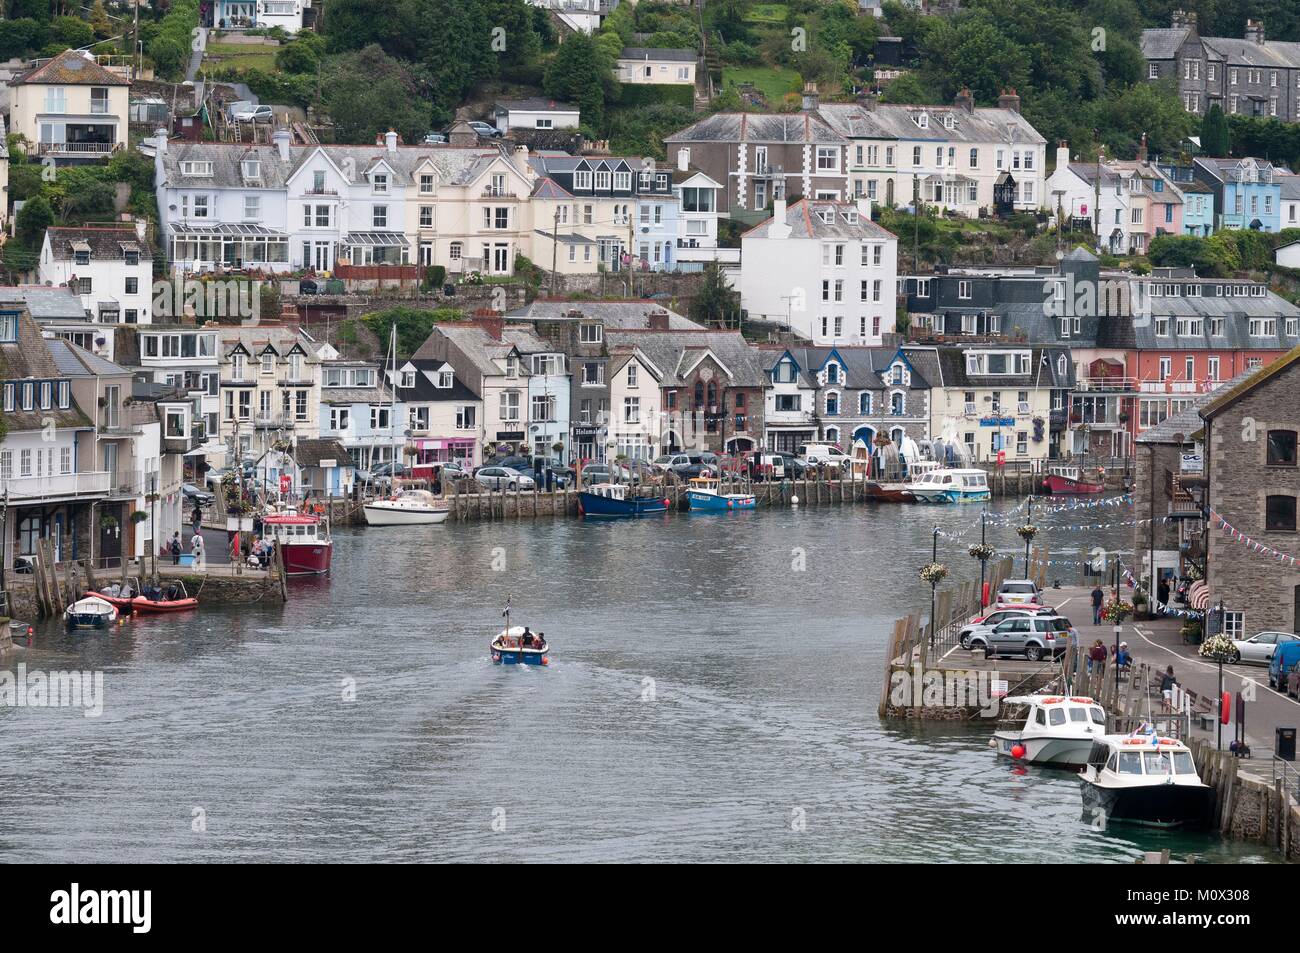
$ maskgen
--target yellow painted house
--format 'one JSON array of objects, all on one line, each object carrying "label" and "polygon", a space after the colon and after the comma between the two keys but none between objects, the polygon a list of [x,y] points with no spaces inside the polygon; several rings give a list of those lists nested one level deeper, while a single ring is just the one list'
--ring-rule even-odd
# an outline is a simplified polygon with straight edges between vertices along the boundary
[{"label": "yellow painted house", "polygon": [[90,54],[69,49],[50,59],[37,60],[31,68],[15,77],[11,84],[10,131],[24,136],[31,145],[30,154],[41,157],[50,156],[57,162],[71,163],[91,161],[107,157],[127,145],[130,80],[121,74],[100,66]]}]

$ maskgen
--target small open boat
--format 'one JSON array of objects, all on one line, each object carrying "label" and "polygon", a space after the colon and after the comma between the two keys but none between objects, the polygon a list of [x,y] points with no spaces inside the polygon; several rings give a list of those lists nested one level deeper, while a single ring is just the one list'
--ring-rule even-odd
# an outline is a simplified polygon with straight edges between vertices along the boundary
[{"label": "small open boat", "polygon": [[146,587],[142,594],[131,600],[134,612],[151,613],[166,613],[184,611],[197,608],[199,599],[188,595],[183,582],[177,580],[164,587]]},{"label": "small open boat", "polygon": [[751,510],[756,508],[756,499],[752,494],[720,493],[718,479],[707,477],[697,477],[691,479],[686,495],[688,506],[691,511],[708,512],[725,512],[737,510]]},{"label": "small open boat", "polygon": [[668,500],[663,498],[628,494],[629,488],[626,484],[600,483],[592,486],[588,489],[579,493],[579,501],[580,513],[586,517],[621,517],[664,514],[668,507]]},{"label": "small open boat", "polygon": [[523,644],[526,627],[514,626],[504,630],[495,637],[490,645],[492,661],[497,664],[549,665],[549,644],[543,641],[528,645]]},{"label": "small open boat", "polygon": [[92,595],[81,599],[68,606],[64,613],[65,624],[70,629],[106,628],[118,619],[118,609],[105,599]]},{"label": "small open boat", "polygon": [[1061,466],[1052,466],[1043,484],[1045,490],[1051,495],[1086,495],[1099,494],[1104,491],[1104,483],[1100,478],[1090,479],[1083,478],[1079,467]]}]

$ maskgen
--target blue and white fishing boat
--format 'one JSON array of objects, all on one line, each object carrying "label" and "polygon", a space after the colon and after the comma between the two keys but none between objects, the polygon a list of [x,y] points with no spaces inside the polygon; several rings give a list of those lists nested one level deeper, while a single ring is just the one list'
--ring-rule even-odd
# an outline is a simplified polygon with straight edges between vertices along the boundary
[{"label": "blue and white fishing boat", "polygon": [[668,500],[660,497],[633,495],[629,493],[629,488],[626,484],[601,483],[579,493],[580,512],[585,517],[611,518],[664,514],[668,508]]},{"label": "blue and white fishing boat", "polygon": [[65,623],[69,629],[105,628],[117,620],[118,614],[117,608],[106,600],[95,596],[88,596],[73,603],[66,608],[64,615]]},{"label": "blue and white fishing boat", "polygon": [[730,493],[720,493],[718,479],[705,477],[696,477],[691,480],[686,496],[690,511],[711,512],[724,512],[738,510],[751,510],[756,508],[756,499],[752,494]]},{"label": "blue and white fishing boat", "polygon": [[543,633],[534,633],[526,627],[510,626],[511,601],[509,596],[503,614],[507,625],[490,643],[491,660],[494,664],[517,665],[515,664],[545,666],[549,665],[549,645]]},{"label": "blue and white fishing boat", "polygon": [[911,492],[916,502],[938,504],[987,501],[992,497],[984,470],[940,468],[927,473],[917,481],[907,484],[906,489]]}]

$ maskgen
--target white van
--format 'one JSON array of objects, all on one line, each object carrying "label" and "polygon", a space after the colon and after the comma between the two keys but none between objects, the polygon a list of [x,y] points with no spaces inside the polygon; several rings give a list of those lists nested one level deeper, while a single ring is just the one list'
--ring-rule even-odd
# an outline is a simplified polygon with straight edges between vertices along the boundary
[{"label": "white van", "polygon": [[762,453],[756,458],[757,470],[757,478],[764,480],[783,480],[786,474],[785,457],[777,453]]},{"label": "white van", "polygon": [[851,465],[852,460],[851,456],[832,443],[824,442],[813,442],[799,446],[798,455],[806,464],[813,465],[823,464],[829,466],[836,466],[846,469]]}]

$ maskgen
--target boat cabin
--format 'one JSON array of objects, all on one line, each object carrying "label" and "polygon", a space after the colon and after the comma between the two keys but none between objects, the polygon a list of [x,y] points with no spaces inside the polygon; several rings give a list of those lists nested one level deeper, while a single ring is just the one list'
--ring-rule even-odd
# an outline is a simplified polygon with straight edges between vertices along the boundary
[{"label": "boat cabin", "polygon": [[278,542],[283,545],[302,544],[312,544],[325,541],[327,534],[323,523],[315,517],[304,515],[278,515],[266,517],[263,521],[263,537]]},{"label": "boat cabin", "polygon": [[1007,705],[1017,704],[1029,706],[1026,718],[1026,727],[1033,726],[1042,729],[1063,728],[1067,726],[1082,728],[1091,724],[1104,730],[1106,723],[1106,711],[1091,697],[1038,696],[1011,696],[1002,700]]},{"label": "boat cabin", "polygon": [[587,492],[595,496],[622,501],[626,499],[627,493],[627,486],[623,484],[605,483],[600,483],[591,486]]},{"label": "boat cabin", "polygon": [[970,469],[938,469],[925,474],[915,482],[919,485],[936,486],[940,487],[982,491],[988,489],[987,476],[984,470]]},{"label": "boat cabin", "polygon": [[1091,768],[1124,778],[1156,777],[1165,780],[1199,782],[1192,754],[1186,745],[1176,739],[1152,736],[1107,737],[1094,743],[1087,762]]}]

